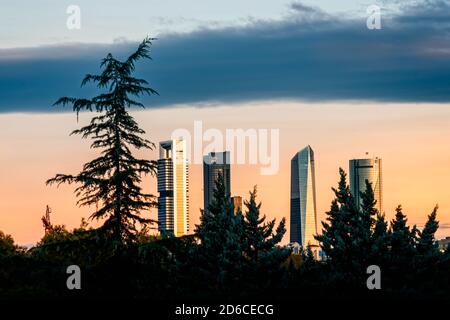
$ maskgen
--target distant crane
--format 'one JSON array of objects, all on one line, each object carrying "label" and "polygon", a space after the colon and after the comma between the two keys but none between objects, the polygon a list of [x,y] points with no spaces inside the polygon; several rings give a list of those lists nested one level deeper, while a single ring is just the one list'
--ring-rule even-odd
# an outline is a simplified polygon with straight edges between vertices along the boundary
[{"label": "distant crane", "polygon": [[47,234],[53,231],[53,226],[50,220],[51,209],[47,204],[46,208],[46,212],[45,214],[41,219],[45,230],[45,234]]}]

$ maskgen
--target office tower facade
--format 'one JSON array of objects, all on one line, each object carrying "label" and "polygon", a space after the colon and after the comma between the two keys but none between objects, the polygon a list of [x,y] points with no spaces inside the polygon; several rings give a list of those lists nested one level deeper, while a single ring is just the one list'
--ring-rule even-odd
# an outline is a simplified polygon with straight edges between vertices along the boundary
[{"label": "office tower facade", "polygon": [[238,196],[234,196],[232,197],[232,201],[234,208],[234,213],[237,214],[240,210],[241,214],[243,209],[242,206],[243,202],[242,201],[242,197]]},{"label": "office tower facade", "polygon": [[314,237],[317,233],[316,191],[315,190],[315,176],[314,153],[311,147],[307,146],[296,154],[291,161],[291,183],[290,206],[290,243],[298,242],[304,248],[307,246],[316,246],[317,242]]},{"label": "office tower facade", "polygon": [[378,158],[371,159],[354,159],[349,161],[350,190],[358,206],[360,206],[362,200],[360,196],[360,192],[364,192],[366,190],[366,186],[365,181],[368,180],[372,185],[374,192],[374,197],[377,202],[376,207],[380,213],[383,213],[382,179],[382,159]]},{"label": "office tower facade", "polygon": [[212,152],[207,155],[203,157],[203,176],[204,184],[203,182],[204,194],[204,209],[206,210],[212,202],[214,198],[214,191],[215,185],[220,173],[223,177],[225,185],[226,192],[230,197],[231,191],[230,152],[224,151],[226,152]]},{"label": "office tower facade", "polygon": [[159,224],[158,228],[161,233],[169,233],[179,237],[188,234],[189,230],[189,184],[188,167],[186,151],[186,141],[181,139],[176,139],[167,141],[160,142],[159,149],[160,156],[158,162],[157,172],[158,190],[159,194],[158,203],[158,220]]}]

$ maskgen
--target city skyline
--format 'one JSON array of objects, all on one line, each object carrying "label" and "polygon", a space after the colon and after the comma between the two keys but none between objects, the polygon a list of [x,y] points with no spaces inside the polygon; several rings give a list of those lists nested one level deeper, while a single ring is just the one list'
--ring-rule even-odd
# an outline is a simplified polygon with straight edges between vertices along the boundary
[{"label": "city skyline", "polygon": [[136,0],[128,3],[107,0],[67,2],[44,0],[31,3],[4,1],[0,15],[0,279],[0,301],[50,302],[119,301],[128,316],[137,308],[126,308],[127,301],[150,306],[152,317],[162,311],[162,318],[264,315],[281,319],[308,301],[316,303],[363,301],[387,301],[403,296],[416,301],[450,299],[450,147],[450,0],[363,1],[359,0],[194,0]]},{"label": "city skyline", "polygon": [[[442,238],[449,235],[450,219],[450,203],[446,192],[445,181],[450,179],[450,170],[447,165],[450,155],[442,146],[450,132],[445,119],[450,116],[450,111],[439,105],[418,105],[414,106],[359,104],[329,104],[313,105],[295,102],[289,103],[276,102],[269,104],[264,103],[206,108],[189,107],[132,112],[147,132],[147,137],[155,142],[166,140],[176,128],[191,128],[196,119],[205,119],[207,127],[225,130],[231,122],[237,127],[247,128],[256,122],[262,127],[270,128],[274,122],[280,126],[280,171],[274,176],[261,176],[258,166],[238,165],[233,166],[232,192],[245,198],[256,183],[264,213],[270,218],[289,217],[289,170],[286,166],[298,147],[311,143],[318,154],[315,159],[320,169],[316,173],[318,200],[318,219],[323,220],[333,197],[331,187],[337,186],[339,166],[347,170],[349,159],[362,157],[368,149],[381,156],[388,165],[384,166],[384,206],[387,219],[392,219],[396,205],[402,204],[410,222],[421,226],[436,203],[440,206],[438,217],[441,222],[437,237]],[[0,222],[4,231],[11,234],[22,244],[36,243],[44,233],[40,219],[48,203],[53,209],[52,221],[56,224],[64,224],[70,228],[79,226],[81,217],[88,218],[92,209],[76,207],[76,200],[71,187],[47,188],[43,182],[55,173],[55,168],[62,171],[78,171],[79,163],[93,157],[93,153],[83,141],[68,135],[68,131],[88,122],[91,116],[88,112],[80,114],[80,123],[76,122],[73,114],[63,113],[37,117],[33,115],[2,115],[0,121],[4,133],[0,140],[4,152],[0,154],[0,160],[8,170],[2,170],[3,181],[0,185],[1,202],[0,212],[11,212],[0,216]],[[191,208],[190,213],[191,227],[198,223],[200,211],[203,206],[202,165],[192,165],[190,169],[191,181],[190,200]],[[143,184],[144,191],[156,194],[156,182],[148,177]],[[27,132],[40,141],[40,145],[31,145],[19,128],[28,128]],[[136,152],[139,157],[158,160],[159,153],[158,149],[148,153]],[[410,184],[410,171],[416,172],[416,184]],[[422,170],[431,160],[435,164],[426,171]],[[157,219],[157,211],[151,211],[148,217]],[[334,133],[331,140],[323,127]],[[173,119],[170,127],[165,123],[165,119]],[[22,201],[21,194],[27,193],[27,201]],[[64,148],[68,153],[58,153],[58,148]],[[366,124],[359,127],[354,126],[355,122]],[[301,141],[292,138],[301,136]],[[251,114],[252,123],[247,121]],[[28,161],[32,156],[35,161]],[[370,149],[367,144],[370,139]]]},{"label": "city skyline", "polygon": [[[161,156],[158,160],[158,191],[161,195],[158,199],[158,230],[164,233],[169,231],[177,236],[189,234],[189,195],[181,189],[178,193],[175,187],[183,184],[188,185],[189,169],[186,156],[186,141],[178,139],[159,142]],[[318,233],[318,227],[316,204],[315,175],[314,152],[309,144],[294,155],[291,161],[290,220],[290,243],[298,243],[301,247],[312,246],[318,246],[315,237]],[[360,194],[366,191],[366,180],[373,186],[376,207],[379,213],[384,214],[382,204],[382,159],[376,158],[354,159],[349,160],[349,188],[359,209],[362,201]],[[215,151],[204,156],[203,172],[204,206],[203,211],[210,204],[212,191],[219,174],[223,175],[226,181],[225,186],[233,204],[235,214],[239,211],[244,212],[242,206],[243,201],[241,196],[231,196],[230,182],[231,168],[228,151]],[[179,220],[187,222],[187,228],[182,232],[176,232]],[[177,215],[176,210],[181,207],[173,204],[178,201],[184,209],[185,217]],[[184,172],[181,179],[181,183],[176,183],[177,179],[176,173]],[[180,170],[173,171],[173,167],[180,167]],[[173,149],[178,156],[173,158]]]},{"label": "city skyline", "polygon": [[[338,167],[348,168],[348,159],[360,159],[367,150],[383,158],[383,209],[387,219],[392,219],[396,205],[402,204],[411,223],[422,225],[435,204],[439,204],[440,227],[438,237],[450,236],[450,203],[446,183],[450,178],[450,152],[446,147],[449,135],[450,99],[446,76],[450,67],[448,34],[450,5],[447,1],[406,1],[380,4],[381,29],[367,28],[368,4],[361,1],[298,1],[263,2],[254,0],[221,4],[203,0],[192,5],[179,0],[154,5],[155,1],[138,1],[132,6],[82,0],[78,3],[81,14],[81,29],[74,30],[67,28],[68,4],[46,1],[31,4],[25,12],[20,4],[11,2],[2,6],[0,64],[0,228],[23,244],[35,243],[44,235],[40,219],[48,204],[53,208],[52,221],[73,228],[92,213],[91,208],[78,208],[72,186],[49,188],[43,183],[57,172],[77,172],[79,165],[96,155],[82,140],[68,136],[69,132],[90,121],[93,113],[80,113],[79,124],[71,110],[51,106],[61,95],[91,97],[97,93],[94,87],[79,88],[80,81],[86,73],[98,73],[100,60],[109,53],[119,58],[127,56],[145,36],[157,37],[150,49],[152,60],[136,64],[137,76],[147,80],[160,95],[138,99],[148,110],[129,110],[147,132],[146,137],[155,142],[167,140],[173,131],[182,128],[192,129],[194,121],[201,121],[206,129],[276,129],[280,132],[279,171],[271,176],[262,176],[257,168],[249,164],[235,165],[230,178],[232,193],[245,199],[256,184],[267,217],[280,219],[289,216],[289,159],[304,145],[311,144],[316,152],[317,219],[323,220],[333,195],[331,187],[336,186]],[[202,164],[191,165],[190,219],[191,229],[198,221],[200,210],[203,206]],[[146,177],[141,185],[145,191],[157,195],[155,177]],[[158,148],[148,153],[136,152],[143,159],[159,159]],[[158,214],[156,208],[147,215],[155,220]]]},{"label": "city skyline", "polygon": [[[158,201],[158,230],[162,233],[170,232],[176,236],[182,236],[189,233],[189,197],[187,192],[188,188],[189,167],[186,155],[186,142],[183,138],[159,142],[160,152],[157,171],[159,196]],[[314,150],[308,145],[293,156],[291,160],[290,205],[290,244],[297,243],[302,247],[317,247],[315,236],[319,234],[317,216],[316,200]],[[383,214],[382,207],[382,160],[377,157],[362,159],[349,159],[349,188],[359,209],[362,201],[360,194],[366,191],[366,181],[372,185],[376,202],[375,206],[379,212]],[[216,182],[220,174],[224,177],[226,192],[233,204],[235,214],[239,211],[244,212],[242,206],[242,196],[231,196],[230,179],[231,174],[230,155],[229,151],[215,151],[203,156],[203,169],[204,211],[211,202]],[[187,228],[182,225],[187,221]],[[176,232],[181,227],[183,231]]]}]

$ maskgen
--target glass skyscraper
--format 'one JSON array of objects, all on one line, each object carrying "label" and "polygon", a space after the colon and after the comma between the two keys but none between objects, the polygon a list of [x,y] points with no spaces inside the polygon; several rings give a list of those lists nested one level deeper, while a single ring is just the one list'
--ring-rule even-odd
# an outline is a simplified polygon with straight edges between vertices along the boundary
[{"label": "glass skyscraper", "polygon": [[207,155],[203,157],[203,177],[204,181],[203,185],[204,191],[204,209],[206,210],[213,199],[215,185],[220,173],[223,177],[225,185],[226,192],[230,197],[231,191],[230,162],[230,152],[226,151],[224,152],[212,152]]},{"label": "glass skyscraper", "polygon": [[360,196],[360,192],[364,192],[366,190],[366,186],[365,181],[368,180],[372,185],[374,192],[374,197],[377,202],[376,207],[380,213],[383,213],[382,179],[382,159],[378,158],[372,159],[354,159],[349,161],[350,187],[350,191],[354,198],[356,203],[360,206],[362,201]]},{"label": "glass skyscraper", "polygon": [[290,206],[290,243],[298,242],[302,247],[314,246],[318,243],[314,238],[317,233],[317,219],[316,202],[315,179],[314,153],[311,147],[307,146],[296,154],[291,161],[291,183]]},{"label": "glass skyscraper", "polygon": [[179,139],[160,142],[159,148],[160,154],[157,175],[159,197],[158,200],[158,228],[161,233],[170,233],[176,236],[182,236],[188,234],[189,230],[189,208],[188,167],[186,155],[186,141]]}]

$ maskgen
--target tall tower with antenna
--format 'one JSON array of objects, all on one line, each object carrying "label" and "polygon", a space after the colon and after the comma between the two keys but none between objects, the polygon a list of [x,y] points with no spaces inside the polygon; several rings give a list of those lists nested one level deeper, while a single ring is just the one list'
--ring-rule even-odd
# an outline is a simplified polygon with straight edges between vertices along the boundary
[{"label": "tall tower with antenna", "polygon": [[46,212],[45,214],[41,219],[45,230],[45,234],[46,234],[50,233],[53,229],[53,226],[50,219],[50,215],[52,211],[50,207],[47,204],[46,208]]}]

